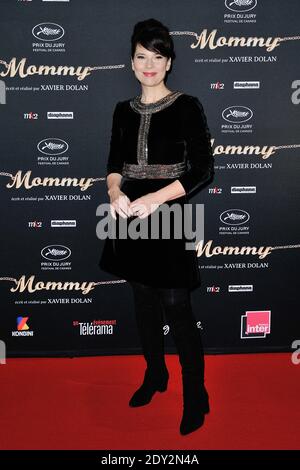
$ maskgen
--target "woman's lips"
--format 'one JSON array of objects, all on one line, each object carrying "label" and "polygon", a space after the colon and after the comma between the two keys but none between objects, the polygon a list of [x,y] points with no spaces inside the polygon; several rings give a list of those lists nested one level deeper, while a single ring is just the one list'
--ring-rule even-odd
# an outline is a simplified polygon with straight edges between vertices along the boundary
[{"label": "woman's lips", "polygon": [[157,74],[155,73],[157,72],[143,72],[144,75],[147,76],[151,77]]}]

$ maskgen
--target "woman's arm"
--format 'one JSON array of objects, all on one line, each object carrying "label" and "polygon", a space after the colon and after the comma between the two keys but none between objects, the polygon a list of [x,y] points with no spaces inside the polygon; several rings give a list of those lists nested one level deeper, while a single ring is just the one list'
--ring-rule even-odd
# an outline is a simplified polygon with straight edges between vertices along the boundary
[{"label": "woman's arm", "polygon": [[211,137],[203,107],[197,97],[190,96],[187,106],[187,112],[184,121],[184,128],[187,164],[189,168],[187,172],[186,172],[177,179],[183,187],[187,195],[208,181],[214,175],[214,159],[211,144]]},{"label": "woman's arm", "polygon": [[184,195],[189,194],[195,189],[209,180],[214,175],[214,161],[211,143],[211,137],[203,107],[197,97],[190,96],[187,105],[186,114],[184,118],[184,130],[187,162],[189,169],[175,181],[154,193],[159,203],[163,203],[167,201],[175,199]]},{"label": "woman's arm", "polygon": [[169,201],[180,197],[186,194],[185,190],[182,185],[178,180],[175,180],[175,181],[164,187],[154,193],[156,197],[158,202],[161,204],[167,201]]},{"label": "woman's arm", "polygon": [[115,190],[120,190],[121,181],[122,179],[122,175],[118,173],[109,173],[106,178],[106,182],[108,190],[108,195],[111,196],[113,192],[117,191]]},{"label": "woman's arm", "polygon": [[118,102],[113,113],[113,120],[111,133],[110,148],[107,164],[106,182],[111,206],[111,213],[114,218],[116,218],[115,212],[116,212],[123,217],[131,215],[130,204],[130,200],[120,189],[122,174],[121,174],[124,162],[122,148],[122,133],[121,108],[121,102]]},{"label": "woman's arm", "polygon": [[170,200],[175,199],[185,194],[185,191],[181,183],[177,180],[157,191],[149,193],[131,202],[130,207],[132,214],[140,213],[142,219],[149,215],[154,211],[162,204]]},{"label": "woman's arm", "polygon": [[[121,102],[118,102],[115,108],[113,115],[113,119],[111,132],[110,147],[106,168],[106,174],[107,178],[111,173],[117,173],[120,177],[120,183],[122,175],[121,173],[124,161],[123,159],[122,146],[122,134],[121,107]],[[116,178],[113,178],[113,181],[116,181]],[[112,179],[110,177],[110,182]]]}]

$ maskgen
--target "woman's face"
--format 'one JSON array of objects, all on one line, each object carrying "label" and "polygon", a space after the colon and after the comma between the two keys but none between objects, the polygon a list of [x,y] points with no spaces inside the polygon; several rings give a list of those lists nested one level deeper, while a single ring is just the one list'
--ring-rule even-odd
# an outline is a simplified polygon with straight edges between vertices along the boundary
[{"label": "woman's face", "polygon": [[171,58],[168,58],[158,53],[150,51],[145,48],[141,45],[137,44],[134,56],[131,61],[132,65],[132,69],[134,72],[136,77],[142,85],[149,86],[156,86],[164,80],[166,73],[170,68],[171,64]]}]

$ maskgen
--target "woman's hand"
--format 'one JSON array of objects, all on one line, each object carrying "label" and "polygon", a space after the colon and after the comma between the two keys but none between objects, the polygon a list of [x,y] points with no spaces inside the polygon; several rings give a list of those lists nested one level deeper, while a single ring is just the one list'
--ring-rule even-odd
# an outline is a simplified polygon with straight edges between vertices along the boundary
[{"label": "woman's hand", "polygon": [[130,204],[130,208],[133,214],[133,215],[137,215],[139,218],[143,219],[145,218],[157,209],[162,203],[157,194],[158,193],[149,193],[135,200]]},{"label": "woman's hand", "polygon": [[130,206],[130,199],[126,196],[128,195],[124,194],[118,187],[116,188],[110,189],[108,192],[110,199],[110,209],[112,217],[116,220],[116,211],[121,217],[126,218],[129,216],[133,215]]}]

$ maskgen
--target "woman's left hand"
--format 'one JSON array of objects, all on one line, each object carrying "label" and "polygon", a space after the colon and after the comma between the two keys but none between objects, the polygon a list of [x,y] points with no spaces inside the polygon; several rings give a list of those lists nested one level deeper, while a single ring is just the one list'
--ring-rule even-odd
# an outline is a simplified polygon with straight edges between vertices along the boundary
[{"label": "woman's left hand", "polygon": [[159,201],[158,196],[154,193],[149,193],[131,202],[130,206],[130,210],[131,208],[133,214],[138,216],[139,218],[143,219],[145,218],[157,209],[162,203],[163,202]]}]

